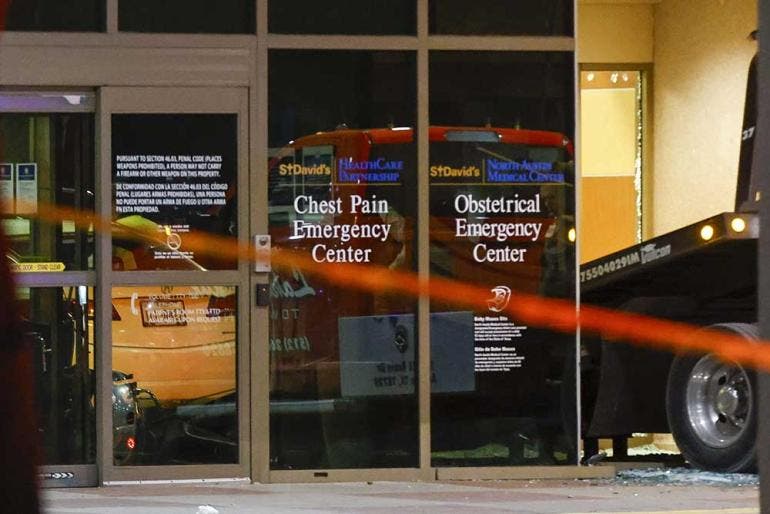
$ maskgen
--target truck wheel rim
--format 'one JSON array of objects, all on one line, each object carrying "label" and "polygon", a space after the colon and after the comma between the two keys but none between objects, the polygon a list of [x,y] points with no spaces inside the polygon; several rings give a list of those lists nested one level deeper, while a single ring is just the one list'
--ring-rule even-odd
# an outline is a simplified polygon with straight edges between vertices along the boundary
[{"label": "truck wheel rim", "polygon": [[726,448],[735,443],[748,427],[753,401],[749,379],[742,367],[722,362],[710,355],[701,358],[694,366],[689,376],[686,391],[687,411],[690,424],[698,438],[705,444],[714,448]]}]

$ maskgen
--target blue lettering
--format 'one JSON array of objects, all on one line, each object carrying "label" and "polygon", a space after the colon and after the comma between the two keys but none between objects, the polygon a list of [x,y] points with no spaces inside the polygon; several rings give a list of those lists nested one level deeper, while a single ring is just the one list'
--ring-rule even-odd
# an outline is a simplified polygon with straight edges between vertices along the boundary
[{"label": "blue lettering", "polygon": [[521,183],[525,183],[531,181],[527,174],[521,173],[502,173],[495,171],[490,170],[487,174],[487,182]]},{"label": "blue lettering", "polygon": [[509,161],[503,161],[495,159],[487,159],[486,161],[488,169],[492,171],[525,171],[542,172],[546,173],[553,170],[553,163],[549,162],[531,162],[524,160],[520,162],[515,160]]},{"label": "blue lettering", "polygon": [[340,182],[349,182],[356,183],[360,182],[375,183],[396,183],[400,181],[400,173],[392,172],[388,173],[362,172],[351,173],[347,171],[340,169],[338,173],[338,178]]},{"label": "blue lettering", "polygon": [[342,171],[367,171],[371,170],[376,171],[388,171],[403,170],[404,165],[404,161],[389,161],[384,158],[379,158],[375,160],[365,161],[354,161],[351,159],[342,158],[338,160],[338,169]]},{"label": "blue lettering", "polygon": [[560,183],[564,183],[564,174],[560,173],[541,173],[533,171],[529,173],[529,178],[531,182],[537,182]]}]

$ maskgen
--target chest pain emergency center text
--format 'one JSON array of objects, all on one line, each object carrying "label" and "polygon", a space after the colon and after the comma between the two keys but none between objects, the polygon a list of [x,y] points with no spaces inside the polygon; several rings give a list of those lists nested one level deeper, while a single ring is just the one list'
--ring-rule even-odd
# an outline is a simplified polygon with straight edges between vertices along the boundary
[{"label": "chest pain emergency center text", "polygon": [[[391,224],[385,222],[361,224],[356,223],[344,224],[335,224],[304,220],[292,220],[292,231],[290,239],[321,239],[347,243],[355,239],[370,239],[385,243],[391,232]],[[354,215],[365,215],[372,219],[379,221],[385,218],[390,210],[388,200],[378,199],[375,194],[370,198],[365,198],[359,195],[352,195],[345,201],[341,198],[330,200],[317,200],[308,195],[298,195],[294,201],[294,212],[300,215],[320,216],[349,214]],[[371,262],[373,248],[355,248],[347,245],[333,247],[326,243],[318,243],[313,246],[310,253],[314,261],[319,263],[330,262],[341,262],[364,263]]]}]

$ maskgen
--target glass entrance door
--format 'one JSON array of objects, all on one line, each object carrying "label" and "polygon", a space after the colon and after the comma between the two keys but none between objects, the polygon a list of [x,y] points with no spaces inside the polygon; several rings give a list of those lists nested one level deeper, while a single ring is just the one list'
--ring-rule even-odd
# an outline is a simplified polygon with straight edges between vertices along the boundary
[{"label": "glass entrance door", "polygon": [[32,357],[37,435],[41,458],[40,483],[45,487],[95,485],[97,478],[96,409],[97,403],[93,335],[94,235],[91,227],[75,224],[73,211],[89,214],[94,208],[95,145],[94,138],[94,94],[87,91],[8,92],[0,94],[0,136],[2,143],[0,165],[0,199],[3,205],[2,225],[9,242],[9,250],[5,258],[16,275],[17,297],[25,347]]},{"label": "glass entrance door", "polygon": [[248,242],[247,105],[246,89],[170,88],[106,88],[102,89],[102,153],[99,196],[103,223],[109,223],[110,231],[100,239],[100,250],[105,257],[100,263],[98,305],[101,374],[103,383],[113,382],[113,390],[101,389],[105,403],[100,411],[105,428],[101,443],[104,482],[149,479],[241,478],[249,477],[248,335],[249,265],[237,250]]}]

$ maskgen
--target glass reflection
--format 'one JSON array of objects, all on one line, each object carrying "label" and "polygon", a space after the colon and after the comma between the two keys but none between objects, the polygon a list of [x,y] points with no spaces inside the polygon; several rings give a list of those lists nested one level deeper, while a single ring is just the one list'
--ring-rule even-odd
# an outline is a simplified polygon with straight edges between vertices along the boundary
[{"label": "glass reflection", "polygon": [[[0,114],[0,136],[3,142],[3,158],[0,164],[0,200],[11,212],[3,216],[3,227],[10,243],[9,261],[16,272],[43,271],[61,271],[93,269],[93,230],[83,230],[76,227],[73,221],[65,219],[57,224],[46,222],[36,218],[40,205],[52,205],[92,211],[94,206],[94,151],[93,114],[62,113],[58,114]],[[35,98],[7,97],[9,108],[16,102],[34,101]]]},{"label": "glass reflection", "polygon": [[[275,142],[269,164],[269,222],[274,248],[307,256],[320,267],[336,263],[351,263],[366,267],[384,266],[393,269],[414,269],[414,232],[416,201],[416,149],[411,128],[388,127],[390,119],[413,123],[414,104],[403,101],[414,98],[414,55],[397,52],[276,52],[271,55],[270,141]],[[270,296],[270,456],[272,469],[402,467],[418,465],[414,300],[394,295],[368,293],[294,269],[281,269],[272,274]],[[294,76],[330,76],[330,81],[309,83]],[[307,89],[323,88],[311,95],[301,94]],[[401,99],[394,91],[407,92]]]},{"label": "glass reflection", "polygon": [[52,465],[91,464],[95,462],[95,379],[93,365],[93,348],[89,310],[92,291],[84,286],[72,286],[61,288],[21,288],[17,290],[25,339],[32,347],[39,417],[38,421],[43,453],[43,464]]},{"label": "glass reflection", "polygon": [[217,463],[234,463],[238,461],[238,434],[236,375],[236,288],[227,286],[166,286],[162,287],[116,287],[112,289],[112,334],[113,376],[117,387],[113,393],[114,461],[120,465]]},{"label": "glass reflection", "polygon": [[[462,387],[446,390],[432,382],[431,411],[432,465],[438,466],[543,465],[576,463],[575,338],[525,325],[505,311],[517,292],[569,299],[574,298],[575,252],[567,233],[574,227],[574,188],[573,149],[569,137],[573,127],[572,64],[569,54],[500,53],[494,57],[470,52],[432,52],[430,117],[447,125],[430,129],[430,250],[431,274],[465,281],[490,290],[487,301],[466,312],[439,301],[431,301],[432,316],[464,316],[464,332],[456,332],[459,341],[443,336],[435,328],[431,333],[432,356],[449,353],[448,346],[465,348],[465,359],[455,361],[455,377],[468,376]],[[462,77],[464,71],[474,69],[473,81]]]}]

